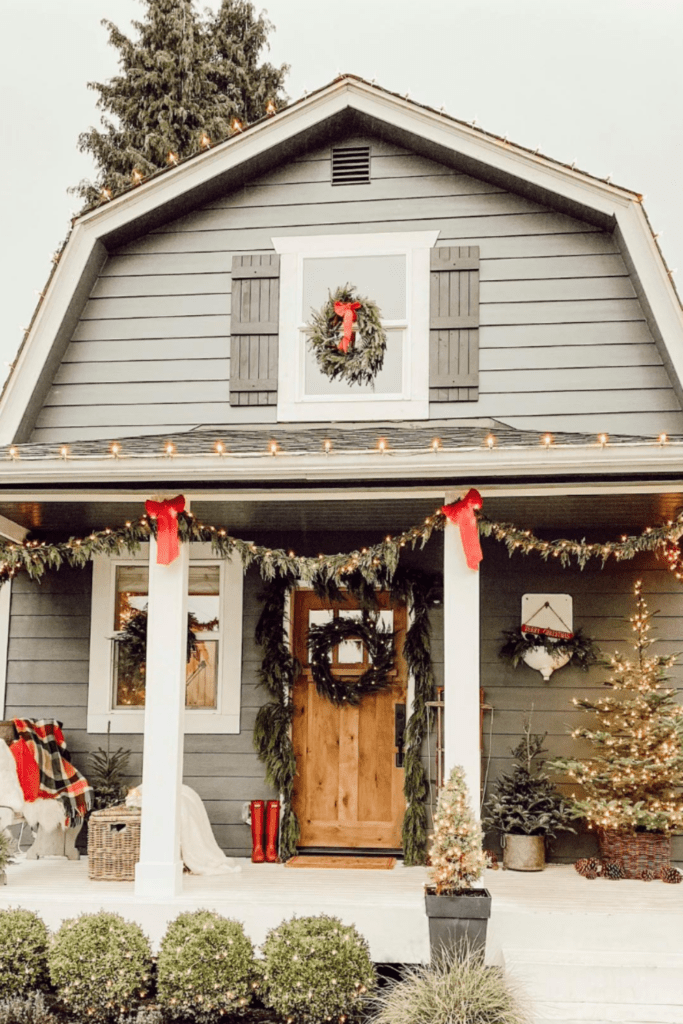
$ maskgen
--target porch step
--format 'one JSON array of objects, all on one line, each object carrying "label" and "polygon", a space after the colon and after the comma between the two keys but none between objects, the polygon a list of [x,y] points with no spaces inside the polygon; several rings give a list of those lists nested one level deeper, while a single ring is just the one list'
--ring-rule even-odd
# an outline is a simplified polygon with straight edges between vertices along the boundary
[{"label": "porch step", "polygon": [[657,952],[615,951],[576,949],[517,949],[503,947],[504,964],[511,976],[519,980],[533,1001],[537,1024],[588,1024],[683,1024],[683,954]]}]

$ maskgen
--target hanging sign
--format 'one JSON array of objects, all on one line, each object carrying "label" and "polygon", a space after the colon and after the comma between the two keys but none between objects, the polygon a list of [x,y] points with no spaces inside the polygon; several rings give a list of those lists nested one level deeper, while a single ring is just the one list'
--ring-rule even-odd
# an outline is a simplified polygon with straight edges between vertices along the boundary
[{"label": "hanging sign", "polygon": [[521,629],[522,633],[536,634],[562,640],[568,640],[573,638],[573,607],[572,596],[565,594],[526,594],[522,597],[521,620]]}]

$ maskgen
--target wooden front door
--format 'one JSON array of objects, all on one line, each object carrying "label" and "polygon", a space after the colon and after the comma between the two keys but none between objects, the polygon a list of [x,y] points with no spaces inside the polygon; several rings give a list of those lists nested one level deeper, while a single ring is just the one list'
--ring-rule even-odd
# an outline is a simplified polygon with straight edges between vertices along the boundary
[{"label": "wooden front door", "polygon": [[[395,632],[395,665],[392,686],[377,693],[365,696],[358,707],[338,707],[318,695],[309,669],[307,640],[309,624],[322,624],[333,616],[361,615],[354,599],[334,606],[307,590],[295,591],[293,617],[293,649],[303,671],[294,688],[293,743],[297,768],[292,805],[301,825],[300,847],[400,849],[405,800],[403,795],[404,769],[397,764],[399,749],[396,743],[395,708],[406,710],[407,670],[402,654],[406,628],[406,607],[390,605],[388,593],[378,594],[383,624]],[[350,679],[368,669],[368,655],[362,645],[349,640],[333,651],[332,671]]]}]

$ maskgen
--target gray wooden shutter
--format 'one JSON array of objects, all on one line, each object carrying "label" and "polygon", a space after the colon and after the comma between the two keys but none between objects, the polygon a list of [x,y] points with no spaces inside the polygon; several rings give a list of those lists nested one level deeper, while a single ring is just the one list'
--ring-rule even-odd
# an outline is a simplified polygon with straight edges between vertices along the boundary
[{"label": "gray wooden shutter", "polygon": [[457,247],[439,247],[431,250],[430,281],[430,402],[473,401],[478,398],[479,366],[479,247]]},{"label": "gray wooden shutter", "polygon": [[280,256],[275,254],[234,256],[232,264],[230,383],[230,405],[277,405]]}]

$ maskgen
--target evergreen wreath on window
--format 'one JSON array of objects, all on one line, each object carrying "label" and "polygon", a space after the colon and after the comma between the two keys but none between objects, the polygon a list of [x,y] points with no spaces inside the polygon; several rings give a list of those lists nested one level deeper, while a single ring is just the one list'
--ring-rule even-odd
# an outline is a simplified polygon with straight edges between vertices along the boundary
[{"label": "evergreen wreath on window", "polygon": [[[309,663],[318,694],[338,706],[357,706],[366,694],[380,692],[392,684],[389,674],[394,662],[394,633],[378,629],[377,616],[365,611],[362,620],[335,618],[323,625],[312,625],[309,629]],[[371,661],[369,668],[356,680],[344,679],[343,668],[337,667],[337,674],[332,674],[330,656],[333,648],[348,640],[360,640],[365,647]]]},{"label": "evergreen wreath on window", "polygon": [[387,338],[381,322],[381,313],[378,307],[372,300],[358,296],[355,286],[348,283],[329,295],[328,300],[320,310],[311,310],[311,320],[307,326],[308,341],[322,373],[332,381],[337,379],[344,380],[351,384],[373,384],[376,376],[383,367]]}]

